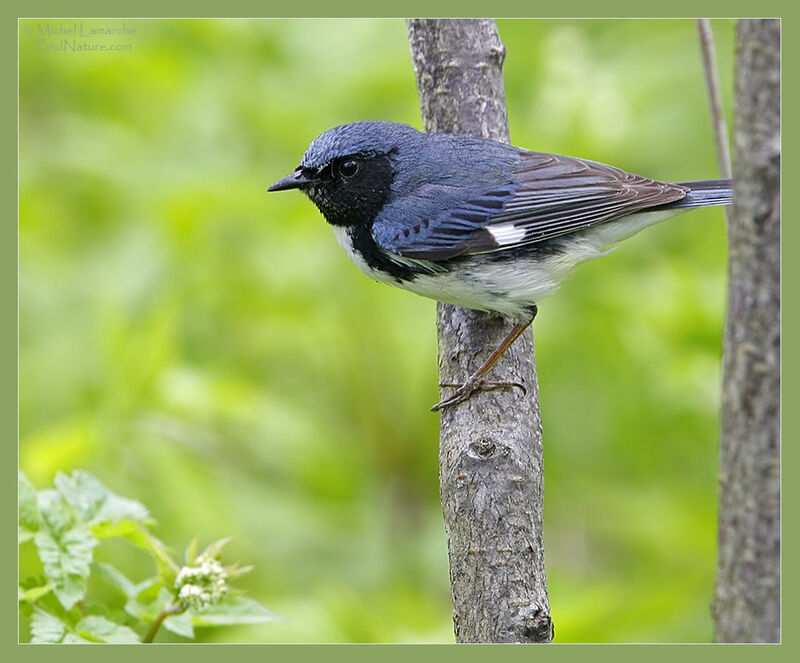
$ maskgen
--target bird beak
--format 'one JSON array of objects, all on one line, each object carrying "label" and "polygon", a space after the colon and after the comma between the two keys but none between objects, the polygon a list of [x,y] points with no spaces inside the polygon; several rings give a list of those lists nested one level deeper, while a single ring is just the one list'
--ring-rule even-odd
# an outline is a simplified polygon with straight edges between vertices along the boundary
[{"label": "bird beak", "polygon": [[299,166],[293,173],[277,181],[268,187],[267,191],[275,191],[286,190],[300,187],[303,185],[311,182],[312,178],[305,176]]}]

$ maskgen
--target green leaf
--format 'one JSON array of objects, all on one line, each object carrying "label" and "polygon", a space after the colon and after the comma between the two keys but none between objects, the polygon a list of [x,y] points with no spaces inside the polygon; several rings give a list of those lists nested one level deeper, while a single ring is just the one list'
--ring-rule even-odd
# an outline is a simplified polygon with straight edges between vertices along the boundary
[{"label": "green leaf", "polygon": [[19,585],[22,590],[25,591],[38,587],[46,585],[47,581],[44,575],[40,575],[36,576],[29,576],[19,582]]},{"label": "green leaf", "polygon": [[125,611],[132,616],[144,621],[152,621],[163,610],[170,605],[174,597],[172,593],[160,584],[157,579],[149,579],[139,584],[136,589],[138,590],[129,600],[124,607]]},{"label": "green leaf", "polygon": [[48,581],[53,584],[53,590],[62,605],[68,610],[85,596],[94,547],[98,542],[86,527],[78,526],[62,532],[52,531],[48,528],[40,529],[36,534],[34,540]]},{"label": "green leaf", "polygon": [[118,496],[103,485],[100,481],[90,474],[81,470],[76,470],[69,477],[61,473],[57,474],[54,480],[55,485],[64,498],[81,517],[92,524],[106,522],[115,522],[127,520],[143,524],[153,523],[148,510],[138,501]]},{"label": "green leaf", "polygon": [[254,566],[251,565],[239,567],[238,563],[229,566],[223,567],[229,581],[241,576],[245,575],[253,570]]},{"label": "green leaf", "polygon": [[62,533],[80,523],[75,513],[58,492],[54,490],[42,490],[37,493],[37,502],[40,515],[41,516],[40,527],[45,527],[57,534]]},{"label": "green leaf", "polygon": [[122,607],[115,604],[85,601],[80,604],[80,614],[78,618],[89,616],[101,616],[113,622],[133,627],[131,617],[126,613]]},{"label": "green leaf", "polygon": [[231,541],[232,537],[226,537],[210,544],[200,555],[209,557],[213,559],[217,559],[221,556],[221,552],[224,546]]},{"label": "green leaf", "polygon": [[167,617],[162,624],[166,629],[178,635],[192,639],[194,638],[194,630],[192,618],[190,614],[184,612],[184,613]]},{"label": "green leaf", "polygon": [[196,553],[198,544],[198,540],[195,536],[188,545],[185,552],[185,564],[190,566],[193,565],[197,555]]},{"label": "green leaf", "polygon": [[108,521],[115,522],[129,520],[145,525],[151,525],[155,522],[150,515],[148,510],[139,502],[132,499],[120,497],[110,492],[107,499],[100,511],[93,520],[93,522],[99,522]]},{"label": "green leaf", "polygon": [[18,589],[18,600],[23,601],[34,602],[41,597],[53,590],[53,585],[48,583],[47,585],[32,588],[24,591],[20,586]]},{"label": "green leaf", "polygon": [[146,532],[147,542],[147,546],[155,561],[159,577],[161,581],[165,586],[172,587],[174,583],[180,567],[175,563],[165,545],[157,538]]},{"label": "green leaf", "polygon": [[116,623],[104,617],[95,615],[85,617],[76,625],[75,630],[79,636],[93,642],[112,643],[139,643],[140,639],[137,633],[128,627]]},{"label": "green leaf", "polygon": [[261,623],[280,620],[281,618],[254,600],[240,596],[232,595],[223,598],[215,604],[199,609],[190,610],[195,626],[202,626]]},{"label": "green leaf", "polygon": [[93,563],[92,568],[97,571],[98,575],[122,591],[127,597],[131,597],[138,593],[137,585],[130,580],[113,566],[105,562]]},{"label": "green leaf", "polygon": [[18,482],[19,542],[21,543],[32,538],[33,533],[38,530],[40,523],[40,516],[38,507],[36,491],[33,486],[24,474],[20,471],[18,474]]},{"label": "green leaf", "polygon": [[84,644],[91,643],[91,641],[85,639],[71,632],[67,632],[62,641],[62,644]]},{"label": "green leaf", "polygon": [[59,472],[55,475],[54,485],[65,500],[85,521],[90,521],[99,511],[108,494],[102,484],[87,473],[80,471],[74,471],[71,477]]},{"label": "green leaf", "polygon": [[67,626],[58,618],[38,608],[31,617],[31,642],[36,643],[57,643],[61,642],[67,631]]},{"label": "green leaf", "polygon": [[139,547],[144,549],[149,550],[148,533],[140,523],[129,520],[124,520],[116,522],[107,521],[91,524],[90,528],[94,536],[99,539],[105,539],[117,537],[124,538],[130,541]]}]

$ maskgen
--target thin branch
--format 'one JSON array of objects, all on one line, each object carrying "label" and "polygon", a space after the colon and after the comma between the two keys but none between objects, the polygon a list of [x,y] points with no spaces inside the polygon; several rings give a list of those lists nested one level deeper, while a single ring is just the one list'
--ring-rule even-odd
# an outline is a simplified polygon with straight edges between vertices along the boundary
[{"label": "thin branch", "polygon": [[712,124],[717,150],[718,162],[720,173],[724,178],[732,178],[728,131],[722,107],[722,100],[712,32],[709,19],[697,19],[697,24],[702,56],[705,79],[711,114]]}]

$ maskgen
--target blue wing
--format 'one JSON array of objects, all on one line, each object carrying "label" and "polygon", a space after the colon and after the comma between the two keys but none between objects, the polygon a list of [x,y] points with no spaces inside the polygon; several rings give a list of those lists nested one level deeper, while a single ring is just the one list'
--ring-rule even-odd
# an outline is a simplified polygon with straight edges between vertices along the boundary
[{"label": "blue wing", "polygon": [[518,164],[508,179],[472,196],[464,193],[465,187],[440,184],[427,184],[385,207],[373,226],[372,236],[381,247],[397,255],[413,259],[444,260],[460,255],[500,250],[544,241],[642,210],[682,199],[689,190],[686,186],[655,181],[603,164],[575,158],[535,152],[521,152]]}]

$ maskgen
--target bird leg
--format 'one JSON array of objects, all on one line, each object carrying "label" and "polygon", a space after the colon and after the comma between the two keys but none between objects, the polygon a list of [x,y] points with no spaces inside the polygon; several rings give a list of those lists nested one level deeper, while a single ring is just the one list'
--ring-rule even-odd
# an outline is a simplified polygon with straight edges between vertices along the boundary
[{"label": "bird leg", "polygon": [[441,410],[445,407],[466,401],[476,390],[489,390],[502,389],[508,391],[516,387],[526,395],[527,391],[523,384],[514,382],[488,381],[481,379],[508,349],[514,342],[533,321],[536,313],[535,307],[531,319],[523,323],[517,323],[494,351],[480,367],[463,384],[441,383],[439,387],[448,387],[457,389],[451,397],[442,400],[431,408],[431,412]]}]

